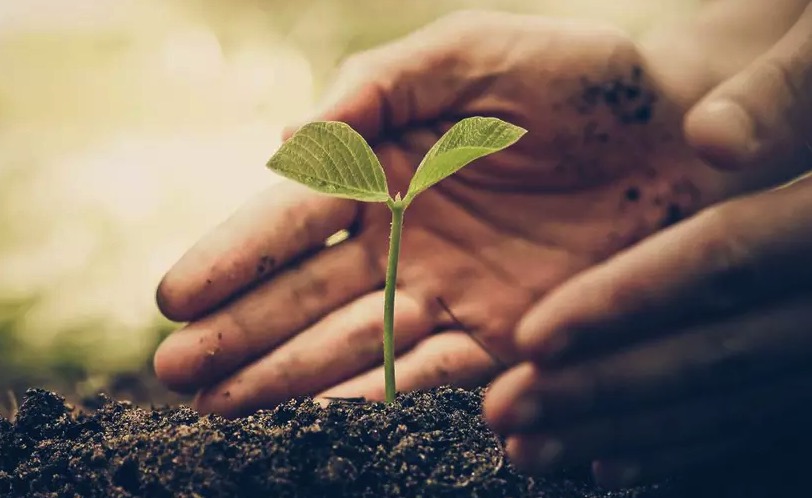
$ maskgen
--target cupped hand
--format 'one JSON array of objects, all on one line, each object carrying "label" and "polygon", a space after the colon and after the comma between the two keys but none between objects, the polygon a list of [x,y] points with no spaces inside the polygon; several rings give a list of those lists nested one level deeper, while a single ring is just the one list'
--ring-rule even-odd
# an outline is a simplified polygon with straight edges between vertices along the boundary
[{"label": "cupped hand", "polygon": [[[526,362],[495,381],[484,403],[486,415],[497,430],[509,435],[508,450],[515,463],[534,471],[551,471],[561,467],[592,462],[597,480],[608,485],[627,485],[750,453],[780,439],[809,433],[807,421],[812,404],[812,337],[809,333],[812,306],[812,177],[784,188],[712,207],[687,221],[657,235],[567,281],[532,308],[517,327],[517,348]],[[724,82],[691,110],[686,121],[687,136],[703,155],[722,169],[803,171],[812,168],[812,150],[808,146],[812,57],[808,34],[812,25],[812,6],[808,8],[784,37],[743,71]]]},{"label": "cupped hand", "polygon": [[758,449],[785,438],[809,433],[808,421],[812,403],[812,223],[812,177],[785,188],[721,204],[657,235],[562,284],[523,318],[517,332],[518,346],[529,361],[512,369],[492,384],[485,400],[485,415],[496,430],[508,435],[507,449],[515,464],[542,473],[591,462],[597,481],[609,486],[622,486],[670,475]]},{"label": "cupped hand", "polygon": [[[498,116],[530,130],[517,146],[473,164],[420,196],[406,213],[396,303],[397,382],[400,391],[449,383],[464,386],[480,384],[520,357],[513,348],[512,331],[522,315],[541,296],[573,274],[729,193],[725,176],[694,158],[680,136],[682,110],[664,94],[633,43],[619,31],[599,25],[494,13],[467,13],[450,16],[387,46],[350,58],[339,74],[327,106],[315,119],[347,121],[375,145],[393,189],[402,191],[423,154],[454,121],[470,115]],[[156,374],[173,389],[197,392],[197,408],[233,416],[274,405],[295,395],[354,396],[382,398],[382,297],[389,219],[387,208],[325,197],[285,181],[255,199],[192,248],[165,276],[158,290],[159,305],[168,318],[191,323],[167,338],[155,355]],[[350,229],[349,239],[327,247],[324,240],[341,229]]]}]

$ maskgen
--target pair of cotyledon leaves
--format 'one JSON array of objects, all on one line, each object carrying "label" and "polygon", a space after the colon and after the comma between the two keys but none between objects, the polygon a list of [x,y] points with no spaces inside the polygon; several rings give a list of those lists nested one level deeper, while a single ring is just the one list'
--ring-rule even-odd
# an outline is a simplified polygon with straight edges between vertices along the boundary
[{"label": "pair of cotyledon leaves", "polygon": [[[372,149],[364,139],[347,124],[340,122],[314,122],[304,126],[285,142],[269,161],[267,166],[278,174],[308,186],[317,191],[335,196],[368,202],[387,202],[391,200],[383,169]],[[420,193],[477,159],[501,150],[515,143],[527,131],[497,118],[485,117],[470,117],[457,123],[434,144],[423,159],[412,178],[407,192],[402,202],[407,205]]]}]

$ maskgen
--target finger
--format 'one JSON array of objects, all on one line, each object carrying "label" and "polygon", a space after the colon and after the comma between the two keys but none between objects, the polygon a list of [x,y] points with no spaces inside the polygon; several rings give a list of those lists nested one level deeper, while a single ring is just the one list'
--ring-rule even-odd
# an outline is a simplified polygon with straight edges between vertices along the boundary
[{"label": "finger", "polygon": [[[498,367],[490,356],[463,331],[448,331],[428,337],[420,342],[412,349],[396,359],[395,365],[397,388],[398,392],[407,392],[445,385],[453,385],[457,387],[471,388],[483,385],[498,372]],[[317,397],[363,397],[370,400],[384,400],[385,391],[383,367],[378,367],[323,392]]]},{"label": "finger", "polygon": [[486,415],[496,429],[503,432],[515,432],[541,426],[560,426],[576,419],[600,418],[613,414],[625,413],[661,403],[718,392],[749,382],[756,382],[806,365],[812,348],[812,336],[805,325],[812,317],[812,297],[808,295],[767,309],[757,309],[748,314],[708,325],[699,326],[652,342],[647,342],[619,352],[553,370],[544,370],[530,363],[514,369],[495,381],[491,387],[486,402]]},{"label": "finger", "polygon": [[235,369],[258,357],[324,316],[329,312],[382,285],[383,281],[383,262],[377,261],[377,253],[364,237],[359,237],[330,248],[296,267],[290,267],[215,313],[192,323],[168,336],[155,353],[155,370],[159,379],[173,389],[181,391],[197,390],[232,373]]},{"label": "finger", "polygon": [[628,487],[642,483],[655,481],[700,469],[748,449],[748,437],[714,440],[684,447],[666,448],[643,454],[635,458],[625,458],[598,460],[592,463],[592,472],[596,482],[601,486],[612,489]]},{"label": "finger", "polygon": [[[261,408],[268,408],[293,397],[313,394],[345,380],[381,362],[383,357],[382,344],[383,291],[378,291],[367,295],[334,312],[260,359],[213,387],[204,389],[196,398],[196,407],[203,413],[213,412],[232,417],[249,413]],[[406,349],[431,331],[433,324],[426,307],[418,300],[404,292],[398,295],[395,312],[396,335],[395,340],[396,351]]]},{"label": "finger", "polygon": [[812,283],[812,268],[807,261],[812,248],[812,221],[806,214],[812,210],[812,177],[781,189],[729,202],[710,209],[649,239],[605,262],[584,272],[558,287],[523,317],[516,331],[517,348],[528,359],[546,364],[562,363],[645,338],[650,339],[662,333],[658,331],[700,317],[727,313]]},{"label": "finger", "polygon": [[546,429],[542,426],[539,433],[517,434],[509,439],[508,450],[512,460],[523,468],[539,472],[552,472],[560,469],[588,463],[597,458],[608,458],[649,452],[656,448],[684,446],[721,437],[738,438],[753,432],[772,432],[785,423],[785,414],[808,406],[812,392],[812,373],[801,372],[780,379],[765,381],[735,392],[695,398],[632,413],[617,414],[597,419],[577,420],[558,428]]},{"label": "finger", "polygon": [[809,167],[810,150],[804,145],[812,139],[812,27],[812,6],[808,6],[795,24],[780,41],[743,71],[720,85],[692,109],[686,117],[685,132],[688,140],[710,163],[723,168],[737,169],[757,166],[775,169],[781,162],[795,164],[795,168]]},{"label": "finger", "polygon": [[178,321],[187,321],[206,313],[239,291],[262,279],[309,250],[323,246],[329,236],[351,225],[358,215],[358,205],[350,201],[324,196],[292,182],[284,182],[267,190],[249,202],[229,219],[199,241],[173,266],[160,283],[157,293],[158,306],[168,318]]},{"label": "finger", "polygon": [[487,14],[468,12],[448,16],[393,42],[350,57],[340,67],[334,82],[312,117],[284,129],[283,138],[288,138],[302,125],[315,119],[342,121],[348,123],[366,138],[372,140],[382,135],[385,131],[404,127],[409,123],[433,121],[453,107],[459,108],[460,99],[468,85],[478,85],[478,80],[471,75],[462,54],[468,53],[473,36],[480,36],[470,25],[488,19]]}]

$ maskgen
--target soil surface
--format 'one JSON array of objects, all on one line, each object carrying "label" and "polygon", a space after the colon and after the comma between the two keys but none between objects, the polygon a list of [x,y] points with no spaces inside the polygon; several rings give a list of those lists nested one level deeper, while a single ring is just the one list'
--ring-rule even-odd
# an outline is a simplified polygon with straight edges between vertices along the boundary
[{"label": "soil surface", "polygon": [[715,471],[712,478],[699,476],[623,491],[607,492],[593,487],[585,470],[572,470],[555,476],[534,479],[519,474],[504,457],[500,440],[489,430],[480,417],[481,391],[440,388],[428,392],[404,394],[393,404],[335,401],[325,408],[307,398],[290,401],[274,409],[233,421],[216,416],[201,416],[187,407],[145,409],[99,396],[96,409],[85,414],[72,409],[60,396],[43,390],[29,390],[13,423],[0,418],[0,496],[164,497],[185,496],[346,497],[677,498],[773,498],[810,496],[803,492],[793,491],[792,485],[802,483],[805,472],[780,466],[777,473]]}]

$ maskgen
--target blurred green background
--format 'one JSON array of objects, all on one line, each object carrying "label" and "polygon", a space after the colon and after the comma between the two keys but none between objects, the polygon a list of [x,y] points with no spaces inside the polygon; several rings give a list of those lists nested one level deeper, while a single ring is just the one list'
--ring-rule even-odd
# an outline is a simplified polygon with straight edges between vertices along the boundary
[{"label": "blurred green background", "polygon": [[243,199],[277,181],[262,165],[278,145],[282,126],[308,114],[337,64],[346,55],[413,30],[447,12],[470,7],[609,20],[637,34],[659,18],[689,15],[698,1],[672,0],[489,0],[309,0],[0,0],[0,249],[0,393],[36,384],[89,393],[124,378],[149,377],[149,358],[160,338],[174,327],[159,317],[152,298],[159,277],[193,241],[235,209]]}]

